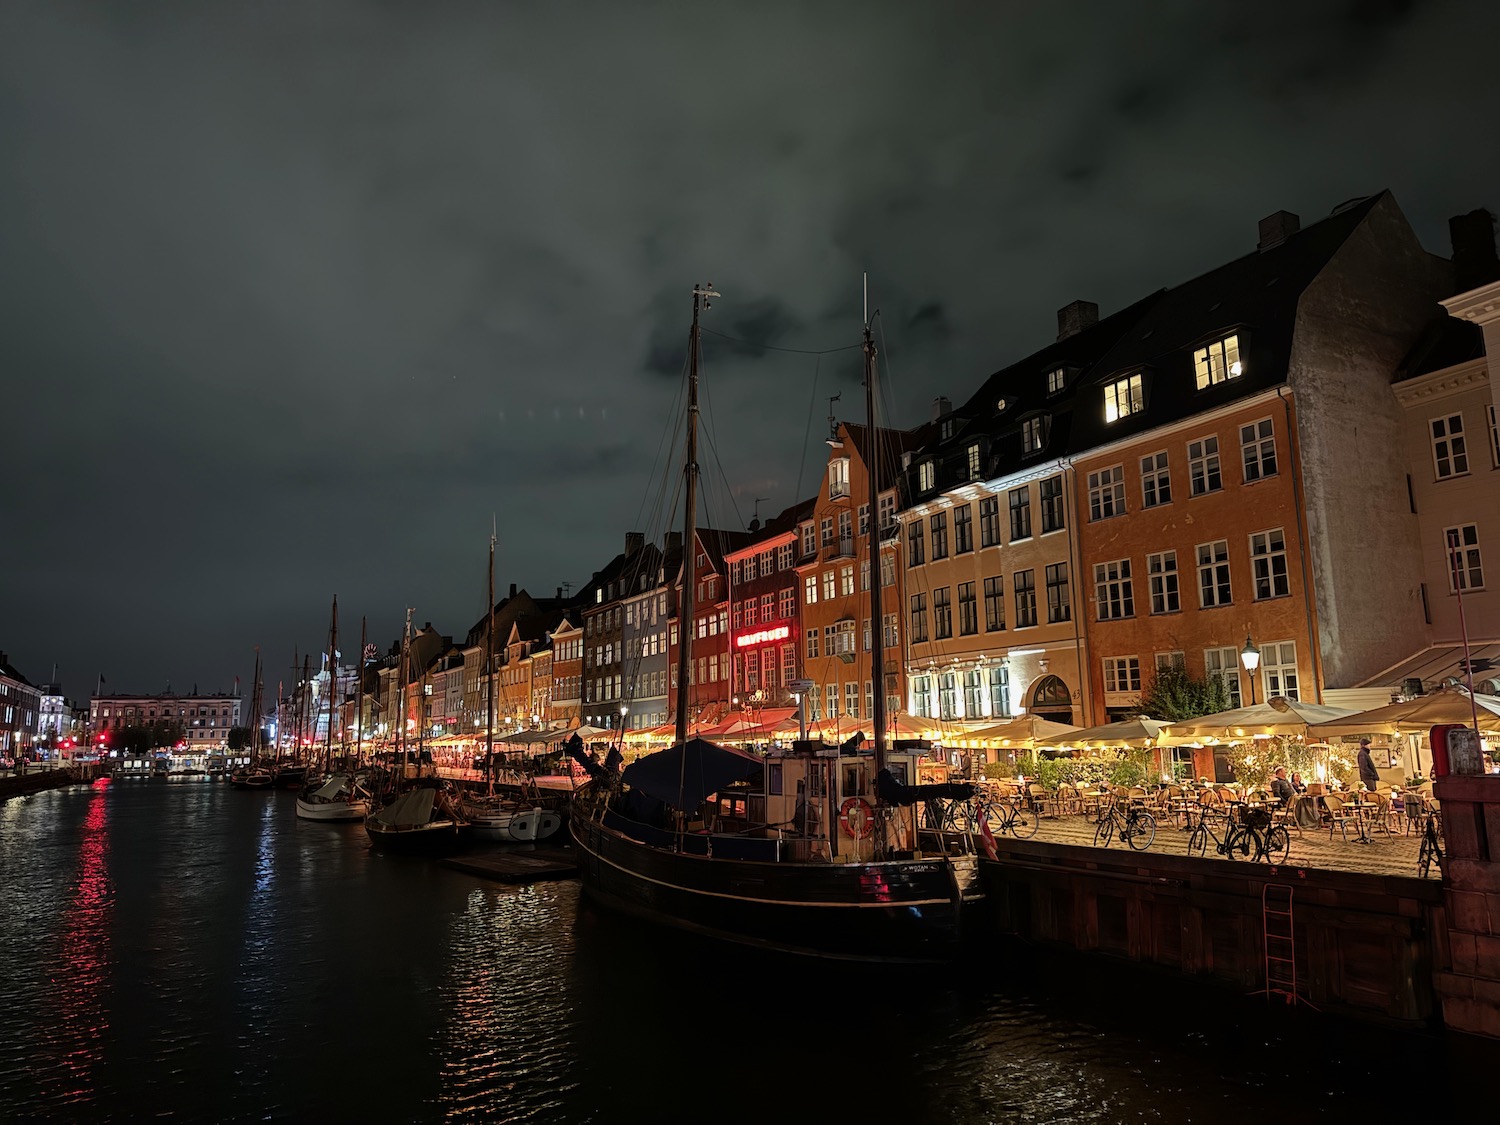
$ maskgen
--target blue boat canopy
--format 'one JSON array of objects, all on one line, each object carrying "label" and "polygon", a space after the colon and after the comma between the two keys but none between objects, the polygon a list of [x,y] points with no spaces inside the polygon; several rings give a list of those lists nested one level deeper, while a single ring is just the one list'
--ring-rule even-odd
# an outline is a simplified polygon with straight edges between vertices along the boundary
[{"label": "blue boat canopy", "polygon": [[677,808],[692,810],[726,785],[752,777],[764,768],[763,760],[747,752],[696,738],[637,760],[626,767],[622,775],[623,782],[637,791]]}]

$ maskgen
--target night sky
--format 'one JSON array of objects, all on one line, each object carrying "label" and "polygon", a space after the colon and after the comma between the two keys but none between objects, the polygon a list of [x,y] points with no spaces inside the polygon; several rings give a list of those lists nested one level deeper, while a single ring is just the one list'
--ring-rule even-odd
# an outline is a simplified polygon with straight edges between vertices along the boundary
[{"label": "night sky", "polygon": [[103,672],[108,690],[225,689],[265,650],[271,683],[290,674],[293,647],[322,649],[334,592],[351,656],[362,613],[381,648],[396,638],[405,609],[457,636],[482,614],[491,513],[499,523],[497,582],[546,594],[605,565],[632,526],[656,532],[661,446],[679,393],[693,283],[710,280],[723,295],[705,320],[706,468],[709,518],[735,528],[815,490],[831,393],[841,417],[862,419],[858,338],[864,270],[879,310],[895,424],[924,421],[936,394],[964,401],[989,372],[1053,340],[1057,307],[1082,297],[1108,311],[1254,249],[1257,219],[1282,208],[1313,222],[1347,199],[1391,188],[1428,249],[1448,255],[1447,218],[1480,206],[1500,211],[1500,154],[1493,123],[1500,5],[1486,3],[862,4],[64,4],[7,0],[0,18],[0,647],[33,682],[58,669],[68,694],[86,698]]}]

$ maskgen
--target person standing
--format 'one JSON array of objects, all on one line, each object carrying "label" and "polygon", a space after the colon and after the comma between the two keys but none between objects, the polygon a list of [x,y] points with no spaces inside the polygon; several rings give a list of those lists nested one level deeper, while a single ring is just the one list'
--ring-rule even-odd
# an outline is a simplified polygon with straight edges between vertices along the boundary
[{"label": "person standing", "polygon": [[1370,738],[1365,738],[1360,741],[1360,746],[1357,756],[1357,764],[1360,780],[1370,792],[1375,792],[1379,783],[1379,774],[1372,760],[1370,748],[1371,742]]}]

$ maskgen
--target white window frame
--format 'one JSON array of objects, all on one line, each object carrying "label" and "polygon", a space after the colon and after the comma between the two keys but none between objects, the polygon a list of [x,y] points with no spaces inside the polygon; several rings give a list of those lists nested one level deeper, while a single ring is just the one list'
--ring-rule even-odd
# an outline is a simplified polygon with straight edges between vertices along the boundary
[{"label": "white window frame", "polygon": [[1094,576],[1097,618],[1100,622],[1134,617],[1133,588],[1130,558],[1126,558],[1094,564]]},{"label": "white window frame", "polygon": [[1240,676],[1240,655],[1238,649],[1230,647],[1204,649],[1205,667],[1205,676],[1209,679],[1218,678],[1224,683],[1228,694],[1230,709],[1242,706],[1242,686]]},{"label": "white window frame", "polygon": [[1222,490],[1223,484],[1218,435],[1214,434],[1187,442],[1189,469],[1190,496],[1206,495]]},{"label": "white window frame", "polygon": [[829,480],[829,497],[833,499],[847,497],[850,491],[850,460],[846,457],[831,459],[828,466]]},{"label": "white window frame", "polygon": [[982,467],[981,452],[979,443],[974,443],[968,446],[966,455],[969,480],[978,480],[982,475]]},{"label": "white window frame", "polygon": [[1140,466],[1143,508],[1149,508],[1171,503],[1171,485],[1168,451],[1161,450],[1140,458]]},{"label": "white window frame", "polygon": [[818,600],[818,576],[815,574],[804,575],[804,604],[809,605],[816,604]]},{"label": "white window frame", "polygon": [[1233,334],[1194,351],[1193,356],[1196,389],[1203,390],[1240,376],[1243,372],[1243,364],[1241,360],[1237,334]]},{"label": "white window frame", "polygon": [[1175,549],[1147,555],[1147,570],[1152,616],[1180,612],[1180,583]]},{"label": "white window frame", "polygon": [[1435,475],[1437,481],[1469,475],[1469,462],[1462,410],[1457,413],[1429,420],[1429,435],[1432,445]]},{"label": "white window frame", "polygon": [[1446,528],[1443,533],[1445,568],[1448,574],[1450,593],[1467,592],[1485,589],[1482,562],[1482,556],[1476,524],[1470,523]]},{"label": "white window frame", "polygon": [[[1248,537],[1252,567],[1252,596],[1255,602],[1290,596],[1290,580],[1284,528],[1276,528],[1252,534]],[[1263,586],[1267,592],[1262,592]]]},{"label": "white window frame", "polygon": [[1261,662],[1260,670],[1267,699],[1280,696],[1293,701],[1300,700],[1300,681],[1297,665],[1296,644],[1290,640],[1261,645]]},{"label": "white window frame", "polygon": [[1108,384],[1104,388],[1104,408],[1105,422],[1109,424],[1127,416],[1141,412],[1144,408],[1143,375],[1138,372]]},{"label": "white window frame", "polygon": [[[1212,608],[1233,604],[1232,587],[1232,575],[1230,569],[1227,540],[1217,540],[1195,546],[1196,571],[1201,608]],[[1228,593],[1221,592],[1221,586],[1226,589]],[[1205,576],[1210,580],[1206,585]],[[1205,560],[1205,550],[1209,553]]]},{"label": "white window frame", "polygon": [[918,469],[918,486],[920,491],[925,492],[935,488],[935,465],[931,460],[920,462]]},{"label": "white window frame", "polygon": [[1269,417],[1240,425],[1239,434],[1241,448],[1243,480],[1246,484],[1277,476],[1278,468],[1273,420]]},{"label": "white window frame", "polygon": [[1023,453],[1030,454],[1040,452],[1045,446],[1049,429],[1048,424],[1049,418],[1045,414],[1025,419],[1022,423],[1022,437]]},{"label": "white window frame", "polygon": [[1057,368],[1048,372],[1047,379],[1047,394],[1054,394],[1064,390],[1066,383],[1066,370],[1062,368]]},{"label": "white window frame", "polygon": [[1118,464],[1088,474],[1087,480],[1089,492],[1091,523],[1126,514],[1123,464]]},{"label": "white window frame", "polygon": [[1131,655],[1102,658],[1104,691],[1107,697],[1135,694],[1139,695],[1141,688],[1140,664],[1138,656]]}]

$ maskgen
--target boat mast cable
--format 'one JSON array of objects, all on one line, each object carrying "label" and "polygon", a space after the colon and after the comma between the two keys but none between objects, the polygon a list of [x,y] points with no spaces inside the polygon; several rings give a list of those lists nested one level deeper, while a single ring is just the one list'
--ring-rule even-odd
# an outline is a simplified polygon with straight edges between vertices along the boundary
[{"label": "boat mast cable", "polygon": [[337,594],[333,596],[329,649],[328,725],[326,734],[324,771],[332,771],[332,752],[334,717],[337,679]]},{"label": "boat mast cable", "polygon": [[872,717],[874,725],[874,763],[877,779],[886,768],[884,654],[884,637],[881,596],[879,493],[880,460],[877,452],[878,440],[876,405],[876,351],[870,329],[868,302],[868,274],[864,278],[864,314],[863,343],[865,359],[865,379],[867,426],[865,458],[868,481],[868,509],[867,528],[869,563],[871,571],[870,582],[872,649]]},{"label": "boat mast cable", "polygon": [[492,515],[492,533],[489,543],[489,562],[488,581],[485,670],[487,715],[485,769],[487,795],[493,796],[493,775],[494,771],[493,754],[494,699],[493,694],[494,630],[494,562],[497,526]]},{"label": "boat mast cable", "polygon": [[708,298],[719,296],[710,283],[693,289],[693,313],[689,339],[689,395],[684,473],[685,492],[679,612],[679,644],[675,734],[677,743],[683,747],[678,805],[685,787],[689,684],[691,665],[691,642],[694,631],[692,619],[696,554],[695,519],[696,490],[698,467],[696,463],[697,446],[699,358],[699,322],[701,310],[711,307]]},{"label": "boat mast cable", "polygon": [[367,641],[367,626],[366,617],[362,615],[361,624],[361,634],[359,655],[357,663],[358,673],[356,684],[356,753],[355,764],[357,770],[362,763],[363,703],[364,693],[364,682],[366,669],[365,656]]}]

